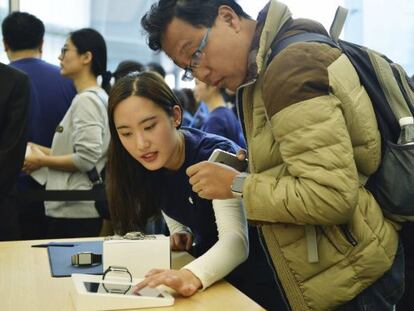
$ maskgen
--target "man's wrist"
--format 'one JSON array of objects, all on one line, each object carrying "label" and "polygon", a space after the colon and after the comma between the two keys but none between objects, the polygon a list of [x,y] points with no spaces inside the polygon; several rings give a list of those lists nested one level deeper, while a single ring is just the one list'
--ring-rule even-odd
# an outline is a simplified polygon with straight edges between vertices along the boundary
[{"label": "man's wrist", "polygon": [[245,180],[249,174],[244,172],[235,176],[232,183],[231,187],[231,191],[233,195],[234,198],[243,198],[243,189]]}]

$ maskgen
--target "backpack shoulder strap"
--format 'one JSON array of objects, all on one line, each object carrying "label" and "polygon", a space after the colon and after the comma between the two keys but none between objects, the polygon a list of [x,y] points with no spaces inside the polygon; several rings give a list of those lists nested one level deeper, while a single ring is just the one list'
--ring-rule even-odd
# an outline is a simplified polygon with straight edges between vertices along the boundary
[{"label": "backpack shoulder strap", "polygon": [[329,32],[330,36],[334,42],[338,43],[340,34],[341,34],[343,28],[347,17],[348,11],[349,10],[343,7],[339,6],[338,6],[337,10],[335,14],[334,19],[331,25],[330,30]]},{"label": "backpack shoulder strap", "polygon": [[340,48],[337,43],[336,43],[329,37],[322,34],[316,33],[305,32],[290,36],[278,41],[274,41],[271,46],[271,52],[267,62],[267,67],[275,56],[279,54],[283,50],[292,44],[302,42],[315,42],[324,43],[336,48]]},{"label": "backpack shoulder strap", "polygon": [[[104,183],[103,178],[103,174],[99,173],[96,167],[93,167],[90,171],[86,172],[87,175],[93,186],[99,185]],[[104,106],[105,107],[108,105],[104,104],[108,101],[98,92],[90,89],[85,91],[95,94],[96,96]],[[104,167],[103,172],[105,169]]]},{"label": "backpack shoulder strap", "polygon": [[348,11],[346,8],[339,6],[337,9],[336,13],[330,28],[330,37],[323,35],[324,34],[306,32],[293,35],[279,41],[274,41],[271,46],[272,51],[268,59],[267,66],[271,61],[272,59],[284,49],[288,46],[294,43],[303,42],[315,42],[324,43],[329,45],[333,47],[339,48],[339,36],[342,31],[347,17]]},{"label": "backpack shoulder strap", "polygon": [[[394,75],[391,65],[385,58],[378,54],[368,50],[368,56],[369,56],[374,69],[381,87],[384,93],[389,105],[397,119],[398,120],[404,117],[413,116],[410,110],[411,98],[404,96],[402,90],[404,90],[406,94],[410,91],[410,89],[407,84],[407,88],[404,84],[401,85],[402,89],[400,87],[398,81]],[[400,68],[396,67],[398,73],[400,74]],[[402,77],[401,75],[397,75],[398,79]]]}]

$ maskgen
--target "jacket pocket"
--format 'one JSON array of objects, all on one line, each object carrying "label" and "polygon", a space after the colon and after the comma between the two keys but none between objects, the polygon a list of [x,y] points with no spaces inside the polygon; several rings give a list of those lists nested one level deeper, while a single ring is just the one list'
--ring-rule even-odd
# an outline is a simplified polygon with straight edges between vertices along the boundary
[{"label": "jacket pocket", "polygon": [[330,242],[340,253],[345,255],[351,251],[353,247],[355,247],[358,243],[358,242],[351,233],[347,226],[348,225],[333,225],[331,226],[322,226],[322,230],[325,235]]}]

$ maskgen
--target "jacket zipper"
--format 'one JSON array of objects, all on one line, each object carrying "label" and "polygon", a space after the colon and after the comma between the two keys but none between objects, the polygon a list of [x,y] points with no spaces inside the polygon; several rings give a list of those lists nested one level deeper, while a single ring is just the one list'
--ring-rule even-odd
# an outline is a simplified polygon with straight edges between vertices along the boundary
[{"label": "jacket zipper", "polygon": [[286,310],[290,311],[293,309],[291,309],[284,292],[284,290],[279,279],[276,271],[270,258],[270,255],[268,251],[267,247],[264,242],[264,237],[262,231],[259,226],[257,227],[259,238],[260,244],[265,254],[267,262],[269,266],[273,273],[274,280],[277,285],[278,289],[286,308]]},{"label": "jacket zipper", "polygon": [[238,87],[236,91],[236,106],[237,114],[241,124],[244,136],[246,140],[246,144],[247,144],[247,140],[246,129],[244,122],[244,113],[242,113],[242,109],[241,104],[242,106],[242,101],[240,98],[242,89],[243,89],[248,86],[253,85],[256,81],[258,79],[254,79]]},{"label": "jacket zipper", "polygon": [[358,243],[358,241],[353,237],[346,224],[341,224],[343,225],[339,225],[340,228],[343,234],[346,239],[351,245],[355,247]]}]

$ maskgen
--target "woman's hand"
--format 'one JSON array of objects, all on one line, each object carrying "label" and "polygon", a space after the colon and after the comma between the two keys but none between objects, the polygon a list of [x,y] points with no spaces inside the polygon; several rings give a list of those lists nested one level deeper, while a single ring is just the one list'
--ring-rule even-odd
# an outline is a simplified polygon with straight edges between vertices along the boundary
[{"label": "woman's hand", "polygon": [[180,232],[174,233],[174,234],[170,236],[170,240],[171,250],[176,251],[189,251],[193,243],[193,237],[191,233],[187,231],[182,231]]},{"label": "woman's hand", "polygon": [[178,270],[152,269],[145,275],[145,279],[134,287],[134,293],[138,292],[145,287],[153,288],[161,285],[165,285],[173,289],[178,293],[183,296],[187,297],[193,295],[196,291],[202,287],[201,281],[190,271],[186,269]]},{"label": "woman's hand", "polygon": [[45,154],[41,151],[39,147],[33,144],[29,144],[27,148],[29,148],[29,152],[26,154],[22,171],[28,174],[29,174],[39,169],[43,166],[41,161],[45,158]]}]

